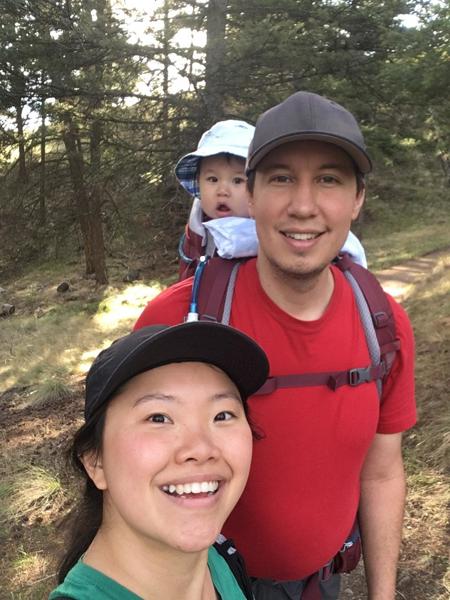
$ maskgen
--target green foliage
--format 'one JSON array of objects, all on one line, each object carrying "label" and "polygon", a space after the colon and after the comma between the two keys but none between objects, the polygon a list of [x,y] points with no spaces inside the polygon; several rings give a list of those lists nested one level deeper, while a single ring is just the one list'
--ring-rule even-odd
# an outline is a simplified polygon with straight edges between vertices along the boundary
[{"label": "green foliage", "polygon": [[[131,8],[115,13],[109,0],[74,1],[5,2],[0,29],[0,73],[3,83],[0,93],[0,173],[3,182],[0,191],[0,272],[12,274],[28,262],[65,259],[90,250],[83,219],[101,223],[106,251],[136,257],[150,265],[163,262],[175,265],[177,240],[189,208],[189,199],[179,188],[172,170],[179,157],[194,148],[202,132],[212,124],[207,99],[211,97],[209,85],[220,91],[223,118],[243,118],[253,123],[261,112],[300,88],[328,95],[353,110],[360,121],[377,168],[370,185],[384,207],[369,210],[372,219],[395,212],[397,207],[426,193],[426,204],[433,203],[450,180],[449,147],[449,3],[400,0],[327,1],[269,0],[228,1],[223,61],[212,80],[204,81],[213,55],[195,40],[180,42],[179,34],[190,29],[192,34],[208,32],[208,19],[214,16],[211,3],[167,0],[155,10],[150,3],[141,9],[141,17]],[[73,129],[82,177],[76,183],[64,136],[70,123]],[[131,36],[125,18],[145,21],[149,37],[145,42]],[[419,21],[418,27],[405,28],[400,16],[416,11]],[[80,189],[86,193],[85,210],[79,207]]]}]

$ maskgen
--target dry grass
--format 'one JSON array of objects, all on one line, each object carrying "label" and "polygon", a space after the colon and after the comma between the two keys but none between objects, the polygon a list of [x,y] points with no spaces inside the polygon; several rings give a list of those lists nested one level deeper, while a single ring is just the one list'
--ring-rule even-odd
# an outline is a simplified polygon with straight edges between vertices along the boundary
[{"label": "dry grass", "polygon": [[0,378],[2,385],[0,392],[16,386],[38,385],[46,381],[68,381],[71,376],[78,378],[86,369],[100,349],[117,337],[128,332],[147,301],[160,291],[160,285],[129,284],[118,288],[110,287],[96,291],[92,289],[92,283],[80,279],[73,286],[74,291],[72,296],[57,295],[53,282],[49,282],[41,292],[38,307],[31,313],[25,301],[27,287],[21,282],[8,290],[10,299],[16,306],[16,312],[12,317],[1,322],[0,333]]},{"label": "dry grass", "polygon": [[416,375],[419,421],[415,429],[406,436],[405,453],[408,476],[409,493],[406,513],[404,550],[401,568],[410,577],[419,579],[426,573],[433,573],[435,592],[430,589],[426,597],[435,600],[446,600],[450,595],[450,566],[448,553],[450,492],[450,414],[449,408],[450,388],[449,358],[450,353],[450,257],[441,259],[435,270],[418,284],[406,303],[415,331],[417,352]]},{"label": "dry grass", "polygon": [[422,256],[434,251],[438,248],[444,248],[449,246],[450,215],[440,222],[428,224],[418,223],[413,227],[407,229],[403,229],[386,238],[385,234],[381,233],[374,237],[363,239],[364,245],[369,261],[369,265],[372,270],[378,270],[402,263],[418,256]]},{"label": "dry grass", "polygon": [[[450,594],[450,575],[447,545],[449,527],[448,508],[450,501],[449,461],[450,457],[449,373],[450,337],[450,258],[444,258],[411,288],[406,305],[415,329],[417,345],[417,392],[420,421],[417,427],[405,435],[405,460],[408,474],[409,492],[405,523],[404,548],[400,566],[398,598],[412,600],[447,600]],[[55,296],[50,285],[39,318],[28,311],[35,309],[32,301],[25,307],[17,295],[19,308],[13,318],[3,321],[0,330],[0,376],[8,388],[15,386],[14,403],[18,411],[21,402],[32,407],[40,403],[41,425],[46,445],[59,451],[58,438],[67,435],[61,424],[64,417],[54,410],[62,397],[72,404],[73,380],[78,380],[99,349],[129,329],[147,300],[159,290],[158,286],[126,285],[97,291],[94,299],[92,290],[83,290],[80,283],[77,299],[68,301]],[[0,431],[0,443],[8,442],[10,450],[0,468],[0,537],[4,537],[8,550],[0,560],[0,599],[33,600],[46,598],[53,582],[55,544],[62,536],[55,524],[65,515],[75,487],[51,451],[38,466],[23,462],[27,448],[18,431],[13,430],[21,449],[18,455],[7,433]],[[19,283],[24,289],[33,285],[28,280],[26,285]],[[364,600],[357,592],[353,600]],[[47,404],[53,408],[46,415]],[[19,386],[29,386],[25,391]]]},{"label": "dry grass", "polygon": [[14,472],[4,479],[0,493],[1,505],[0,520],[11,527],[25,519],[29,522],[39,519],[48,511],[63,505],[66,498],[66,494],[58,475],[43,467],[35,466],[20,467],[19,465],[14,465]]}]

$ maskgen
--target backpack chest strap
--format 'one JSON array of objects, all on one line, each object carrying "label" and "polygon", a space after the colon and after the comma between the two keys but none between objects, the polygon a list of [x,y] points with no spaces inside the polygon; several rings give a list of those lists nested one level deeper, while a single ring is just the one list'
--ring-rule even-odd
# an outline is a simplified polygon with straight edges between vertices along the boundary
[{"label": "backpack chest strap", "polygon": [[334,391],[341,386],[346,385],[353,387],[366,383],[377,380],[383,377],[385,373],[385,366],[383,362],[378,365],[352,369],[345,371],[341,371],[317,373],[292,374],[279,376],[269,377],[255,395],[261,395],[273,393],[278,389],[307,387],[320,386],[327,386]]}]

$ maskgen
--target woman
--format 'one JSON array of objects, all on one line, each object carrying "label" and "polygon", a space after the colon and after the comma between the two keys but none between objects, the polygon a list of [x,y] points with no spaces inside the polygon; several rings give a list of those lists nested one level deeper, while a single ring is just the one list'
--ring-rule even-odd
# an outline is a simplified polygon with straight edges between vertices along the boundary
[{"label": "woman", "polygon": [[237,553],[229,550],[229,544],[215,543],[224,522],[236,503],[245,485],[251,461],[252,435],[246,415],[246,399],[262,385],[267,376],[268,364],[264,353],[251,339],[234,329],[213,323],[197,322],[168,327],[154,326],[143,328],[115,342],[95,359],[86,379],[85,422],[74,438],[72,449],[73,460],[86,479],[85,493],[73,531],[72,542],[60,568],[58,588],[51,593],[50,598],[96,599],[201,600],[241,600],[252,598],[249,582]]}]

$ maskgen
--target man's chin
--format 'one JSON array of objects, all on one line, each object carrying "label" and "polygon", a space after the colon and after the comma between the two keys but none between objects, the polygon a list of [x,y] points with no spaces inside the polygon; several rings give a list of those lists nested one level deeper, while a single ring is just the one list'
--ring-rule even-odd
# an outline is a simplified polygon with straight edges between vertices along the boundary
[{"label": "man's chin", "polygon": [[278,261],[274,260],[270,262],[270,266],[278,278],[307,281],[310,282],[320,277],[323,272],[328,268],[330,263],[326,262],[327,263],[312,264],[307,261],[297,261],[293,263],[281,263]]}]

